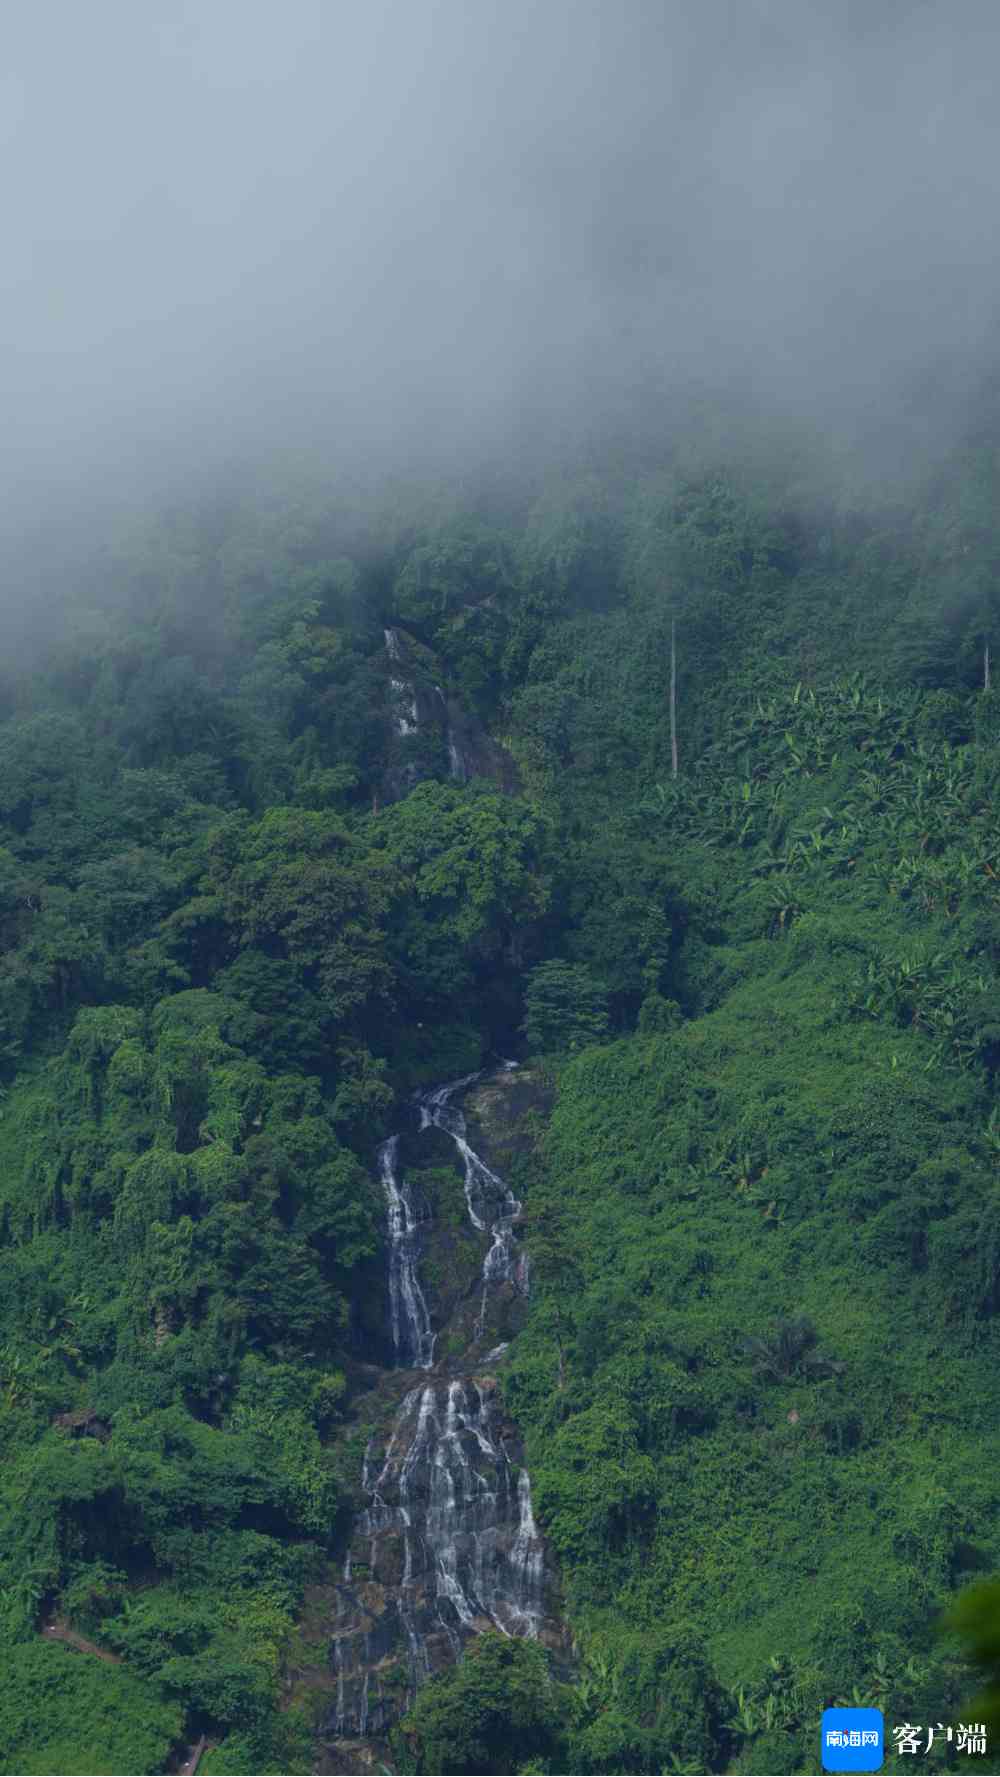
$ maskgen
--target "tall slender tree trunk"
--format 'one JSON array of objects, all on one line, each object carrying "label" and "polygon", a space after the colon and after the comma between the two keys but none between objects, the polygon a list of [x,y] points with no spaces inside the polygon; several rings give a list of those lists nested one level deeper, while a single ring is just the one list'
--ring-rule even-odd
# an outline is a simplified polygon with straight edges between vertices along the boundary
[{"label": "tall slender tree trunk", "polygon": [[671,627],[670,697],[670,724],[672,768],[672,775],[675,779],[678,774],[678,751],[676,725],[676,653],[675,620],[672,618]]},{"label": "tall slender tree trunk", "polygon": [[990,648],[988,642],[984,644],[984,678],[983,687],[985,691],[991,690],[990,665]]}]

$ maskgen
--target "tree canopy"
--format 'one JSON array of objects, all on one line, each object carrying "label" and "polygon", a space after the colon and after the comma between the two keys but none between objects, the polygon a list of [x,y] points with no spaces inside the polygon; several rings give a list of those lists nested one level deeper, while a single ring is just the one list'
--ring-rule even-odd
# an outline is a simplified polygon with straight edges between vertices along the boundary
[{"label": "tree canopy", "polygon": [[[976,1674],[934,1623],[966,1582],[1000,1570],[994,1424],[1000,1291],[997,1075],[1000,1068],[1000,740],[998,542],[1000,423],[993,417],[890,502],[859,492],[794,443],[670,439],[634,457],[595,449],[528,484],[366,494],[315,487],[175,510],[106,538],[101,567],[52,597],[51,640],[7,665],[0,729],[0,1766],[5,1770],[159,1770],[204,1731],[207,1772],[310,1770],[336,1678],[300,1682],[306,1603],[338,1582],[358,1493],[374,1373],[387,1361],[385,1211],[373,1156],[418,1089],[517,1056],[550,1084],[556,1107],[511,1169],[533,1278],[525,1325],[498,1366],[506,1411],[521,1430],[539,1522],[560,1562],[572,1656],[559,1671],[538,1645],[486,1635],[417,1698],[395,1745],[418,1771],[810,1769],[820,1708],[861,1696],[902,1715],[967,1709]],[[983,1590],[955,1620],[987,1667],[995,1596]],[[455,767],[454,723],[480,738],[481,776]],[[670,636],[676,633],[679,773],[671,771]],[[43,1636],[55,1621],[99,1651]]]}]

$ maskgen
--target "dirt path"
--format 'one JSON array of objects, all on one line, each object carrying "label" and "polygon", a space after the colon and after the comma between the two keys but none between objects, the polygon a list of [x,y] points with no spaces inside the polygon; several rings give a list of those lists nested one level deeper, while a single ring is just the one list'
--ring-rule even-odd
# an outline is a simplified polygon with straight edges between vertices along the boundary
[{"label": "dirt path", "polygon": [[91,1655],[108,1663],[119,1664],[122,1657],[105,1649],[74,1631],[64,1619],[54,1618],[43,1626],[41,1633],[49,1639],[60,1641],[80,1651]]},{"label": "dirt path", "polygon": [[[75,1631],[64,1619],[56,1617],[43,1625],[41,1632],[47,1639],[59,1641],[79,1651],[93,1656],[107,1663],[122,1664],[122,1657],[98,1645]],[[203,1734],[196,1743],[188,1748],[184,1763],[175,1767],[168,1767],[176,1770],[178,1777],[195,1777],[200,1761],[208,1746],[207,1738]]]},{"label": "dirt path", "polygon": [[205,1751],[207,1743],[206,1736],[202,1735],[197,1742],[190,1750],[189,1756],[179,1768],[179,1777],[193,1777],[197,1771],[199,1762]]}]

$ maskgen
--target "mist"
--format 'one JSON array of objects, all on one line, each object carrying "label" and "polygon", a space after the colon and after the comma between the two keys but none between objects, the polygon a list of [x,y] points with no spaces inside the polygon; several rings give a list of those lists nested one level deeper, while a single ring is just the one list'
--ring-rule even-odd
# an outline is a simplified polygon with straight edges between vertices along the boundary
[{"label": "mist", "polygon": [[104,0],[97,9],[41,1],[8,12],[0,100],[6,240],[1,278],[6,524],[55,530],[282,449],[314,451],[377,474],[550,446],[638,416],[653,389],[668,413],[673,392],[710,389],[827,429],[876,470],[939,447],[960,427],[996,357],[1000,135],[995,95],[1000,16],[991,0],[819,4],[816,0],[543,0],[364,0],[211,1]]}]

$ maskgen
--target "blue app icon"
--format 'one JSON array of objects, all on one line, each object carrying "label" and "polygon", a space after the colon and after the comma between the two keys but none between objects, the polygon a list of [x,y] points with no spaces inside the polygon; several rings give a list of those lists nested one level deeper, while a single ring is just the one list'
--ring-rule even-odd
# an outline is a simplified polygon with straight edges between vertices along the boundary
[{"label": "blue app icon", "polygon": [[832,1772],[876,1772],[882,1767],[884,1756],[884,1720],[882,1712],[875,1708],[829,1708],[823,1712],[821,1728],[821,1755],[824,1770]]}]

